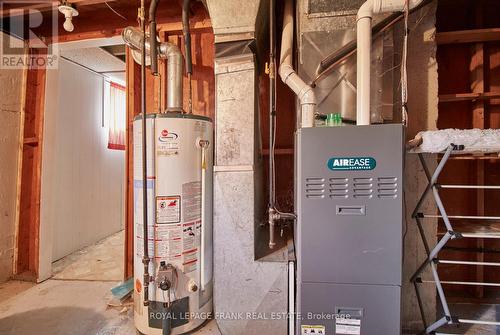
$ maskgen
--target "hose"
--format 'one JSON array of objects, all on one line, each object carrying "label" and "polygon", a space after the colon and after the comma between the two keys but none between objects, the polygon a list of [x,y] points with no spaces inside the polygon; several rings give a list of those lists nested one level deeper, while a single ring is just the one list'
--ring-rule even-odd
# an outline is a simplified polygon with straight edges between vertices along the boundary
[{"label": "hose", "polygon": [[157,7],[159,0],[152,0],[149,9],[149,17],[150,49],[151,71],[153,75],[158,75],[158,43],[156,37],[156,13]]},{"label": "hose", "polygon": [[191,39],[189,22],[190,0],[184,0],[182,10],[182,24],[185,46],[185,57],[186,71],[188,78],[189,87],[188,110],[189,114],[192,114],[192,64],[191,43]]},{"label": "hose", "polygon": [[143,188],[143,247],[144,247],[143,252],[144,278],[144,304],[145,306],[149,305],[149,283],[150,279],[149,272],[149,266],[150,260],[149,256],[148,221],[148,216],[147,177],[147,158],[146,143],[147,139],[146,108],[146,64],[145,66],[146,50],[145,43],[146,39],[145,8],[145,0],[141,0],[141,9],[140,13],[142,35],[141,56],[141,103],[142,125],[142,166]]},{"label": "hose", "polygon": [[186,73],[192,74],[192,66],[191,43],[191,39],[189,21],[190,0],[183,0],[182,17],[182,25],[185,44],[185,55]]}]

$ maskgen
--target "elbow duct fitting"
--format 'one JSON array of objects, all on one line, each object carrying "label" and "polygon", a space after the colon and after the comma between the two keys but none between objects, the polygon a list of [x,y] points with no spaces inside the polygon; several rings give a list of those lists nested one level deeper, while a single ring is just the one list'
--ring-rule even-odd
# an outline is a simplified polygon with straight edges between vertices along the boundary
[{"label": "elbow duct fitting", "polygon": [[[183,112],[182,103],[183,94],[182,93],[183,88],[182,84],[183,58],[179,49],[176,45],[166,42],[158,44],[157,53],[159,58],[167,59],[167,112]],[[132,27],[126,27],[122,33],[122,37],[127,46],[136,51],[141,50],[143,43],[143,38],[142,33],[139,29]],[[151,48],[149,40],[146,40],[145,45],[146,53],[146,57],[149,58]]]},{"label": "elbow duct fitting", "polygon": [[[403,11],[407,0],[367,0],[360,8],[357,14],[357,105],[357,125],[370,125],[370,77],[371,54],[372,32],[371,24],[373,15],[376,14]],[[424,0],[408,0],[409,4],[409,10],[419,5]]]},{"label": "elbow duct fitting", "polygon": [[297,74],[292,65],[293,35],[293,13],[292,2],[291,0],[287,0],[285,4],[281,49],[279,73],[282,80],[285,84],[289,86],[299,99],[301,112],[301,127],[313,127],[316,107],[317,103],[315,93],[311,86],[307,85]]}]

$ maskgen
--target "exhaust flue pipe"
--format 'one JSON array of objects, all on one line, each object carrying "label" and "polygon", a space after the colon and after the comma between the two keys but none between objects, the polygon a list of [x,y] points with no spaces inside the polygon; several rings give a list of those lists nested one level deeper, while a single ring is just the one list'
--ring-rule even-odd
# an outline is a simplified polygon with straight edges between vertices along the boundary
[{"label": "exhaust flue pipe", "polygon": [[[155,63],[152,56],[155,52],[160,58],[167,59],[167,112],[183,112],[182,102],[183,96],[183,87],[182,83],[183,69],[183,60],[182,55],[178,47],[171,43],[165,42],[158,44],[156,41],[155,47],[151,48],[151,39],[145,41],[145,49],[147,54],[151,59],[152,72]],[[138,29],[134,27],[126,27],[122,33],[122,37],[127,46],[131,47],[132,49],[140,51],[142,48],[143,39],[142,32]],[[157,57],[155,57],[156,61],[156,69],[157,67]]]},{"label": "exhaust flue pipe", "polygon": [[297,74],[292,65],[293,55],[294,18],[293,13],[293,0],[287,0],[285,3],[281,49],[279,73],[282,81],[292,89],[297,96],[300,102],[301,112],[301,127],[314,127],[314,122],[316,107],[317,103],[315,93],[312,88],[303,81]]},{"label": "exhaust flue pipe", "polygon": [[409,11],[420,4],[423,0],[367,0],[360,8],[357,14],[357,96],[356,117],[357,125],[370,125],[370,82],[371,78],[370,67],[371,61],[372,25],[372,18],[374,14],[397,12],[405,9],[406,2],[408,1]]}]

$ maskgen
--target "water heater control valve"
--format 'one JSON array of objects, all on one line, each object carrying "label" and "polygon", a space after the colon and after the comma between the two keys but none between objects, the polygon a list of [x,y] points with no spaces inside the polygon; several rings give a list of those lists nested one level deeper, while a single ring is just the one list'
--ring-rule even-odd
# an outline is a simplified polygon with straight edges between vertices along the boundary
[{"label": "water heater control valve", "polygon": [[162,261],[159,268],[156,279],[157,284],[160,289],[164,291],[167,291],[173,288],[175,288],[177,276],[176,269],[171,263],[167,264],[163,261]]}]

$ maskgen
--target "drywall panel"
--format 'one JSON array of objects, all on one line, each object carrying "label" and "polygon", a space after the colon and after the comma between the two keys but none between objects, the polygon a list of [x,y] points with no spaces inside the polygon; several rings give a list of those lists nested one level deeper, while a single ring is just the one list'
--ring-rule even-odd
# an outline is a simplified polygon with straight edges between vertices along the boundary
[{"label": "drywall panel", "polygon": [[[20,126],[23,104],[22,92],[24,75],[23,69],[0,69],[0,184],[0,282],[7,280],[13,273],[13,262],[15,243],[15,230],[16,214],[17,192],[17,174],[19,163],[18,157],[21,149],[20,142]],[[1,38],[4,43],[16,42],[16,40],[3,33]],[[17,42],[22,46],[22,41]]]},{"label": "drywall panel", "polygon": [[49,234],[52,229],[52,262],[76,250],[94,243],[103,238],[122,229],[124,221],[124,206],[125,158],[124,151],[111,150],[107,149],[107,121],[102,109],[103,81],[102,77],[69,62],[62,60],[58,70],[50,73],[48,90],[57,90],[58,94],[47,99],[45,115],[45,134],[42,175],[42,201],[41,214],[42,234]]}]

